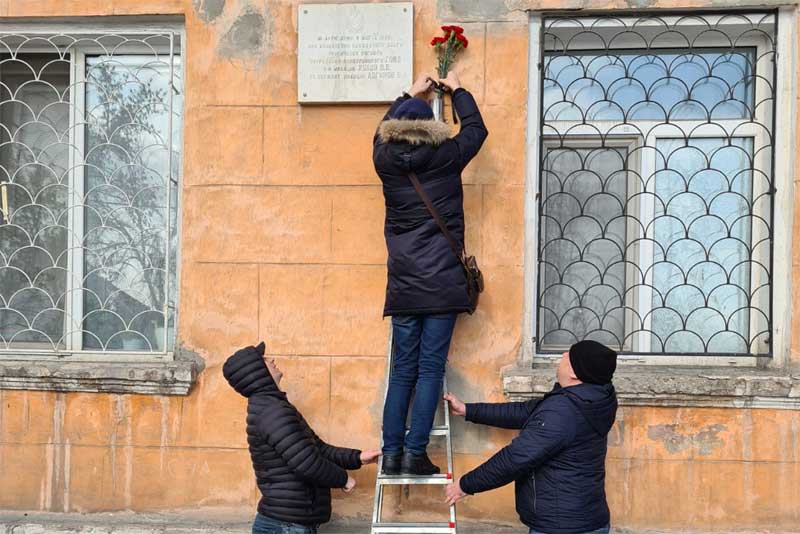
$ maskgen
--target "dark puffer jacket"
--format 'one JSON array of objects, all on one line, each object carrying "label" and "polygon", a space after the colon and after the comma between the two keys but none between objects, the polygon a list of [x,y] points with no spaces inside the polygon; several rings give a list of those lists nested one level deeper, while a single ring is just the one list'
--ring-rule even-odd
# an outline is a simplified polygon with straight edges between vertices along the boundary
[{"label": "dark puffer jacket", "polygon": [[484,464],[462,477],[460,489],[470,494],[491,490],[516,480],[516,508],[522,522],[532,529],[549,534],[583,534],[609,525],[609,512],[605,491],[605,462],[607,447],[607,435],[614,423],[617,406],[615,391],[611,384],[603,386],[585,383],[565,388],[557,386],[540,401],[496,404],[467,404],[467,421],[522,431],[513,441]]},{"label": "dark puffer jacket", "polygon": [[301,415],[276,385],[263,360],[264,343],[257,347],[249,347],[239,350],[224,363],[223,373],[230,385],[239,393],[248,398],[247,425],[248,443],[257,483],[262,495],[258,508],[259,513],[281,521],[311,526],[328,522],[331,514],[331,488],[343,488],[347,481],[347,470],[360,469],[360,451],[330,446],[317,437]]},{"label": "dark puffer jacket", "polygon": [[463,194],[461,172],[477,154],[488,134],[474,98],[465,89],[457,89],[453,95],[454,106],[461,120],[461,131],[451,139],[449,125],[436,121],[392,119],[394,110],[410,96],[404,95],[394,103],[380,125],[374,141],[373,162],[383,184],[386,212],[384,232],[388,250],[388,280],[384,316],[465,312],[470,309],[465,276],[462,266],[408,178],[409,172],[414,171],[456,240],[464,244]]}]

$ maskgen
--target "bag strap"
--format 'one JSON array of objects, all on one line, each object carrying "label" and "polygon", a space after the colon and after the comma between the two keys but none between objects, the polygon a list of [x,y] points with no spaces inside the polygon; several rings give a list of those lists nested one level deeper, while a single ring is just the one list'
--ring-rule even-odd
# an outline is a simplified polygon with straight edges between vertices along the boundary
[{"label": "bag strap", "polygon": [[424,190],[415,172],[409,172],[409,177],[415,190],[421,198],[427,209],[434,219],[442,232],[445,236],[453,252],[462,264],[464,264],[464,248],[459,246],[457,242],[448,229],[444,221],[434,206],[426,192]]}]

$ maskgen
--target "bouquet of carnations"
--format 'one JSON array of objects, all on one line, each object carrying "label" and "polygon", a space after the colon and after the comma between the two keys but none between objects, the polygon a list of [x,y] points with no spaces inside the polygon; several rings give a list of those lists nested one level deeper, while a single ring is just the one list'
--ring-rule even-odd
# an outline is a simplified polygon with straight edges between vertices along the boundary
[{"label": "bouquet of carnations", "polygon": [[462,27],[450,25],[452,26],[441,26],[445,35],[432,38],[431,44],[435,49],[438,55],[439,60],[437,70],[440,78],[445,78],[453,64],[458,52],[468,47],[469,41],[464,35],[464,30]]}]

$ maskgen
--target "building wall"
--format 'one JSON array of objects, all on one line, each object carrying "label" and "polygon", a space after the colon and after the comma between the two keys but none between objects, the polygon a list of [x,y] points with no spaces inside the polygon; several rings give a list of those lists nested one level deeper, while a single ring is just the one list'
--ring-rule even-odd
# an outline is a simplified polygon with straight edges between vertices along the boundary
[{"label": "building wall", "polygon": [[[296,1],[200,0],[0,0],[0,15],[11,17],[172,14],[185,16],[187,39],[181,271],[179,343],[206,359],[206,369],[188,397],[1,391],[0,403],[0,508],[87,512],[127,509],[138,511],[233,506],[249,514],[258,499],[245,442],[245,402],[226,385],[220,366],[234,349],[263,339],[286,373],[287,392],[319,434],[332,443],[358,447],[378,446],[389,322],[381,318],[385,280],[382,193],[371,163],[371,138],[385,106],[298,106],[296,102]],[[491,134],[483,150],[465,173],[468,248],[480,258],[488,289],[475,316],[460,318],[451,353],[450,388],[468,400],[503,400],[501,368],[515,363],[522,340],[523,250],[528,30],[527,17],[513,8],[594,7],[649,7],[649,2],[556,2],[416,0],[415,70],[433,70],[434,56],[427,43],[441,22],[462,23],[472,43],[458,63],[465,86],[475,94]],[[800,522],[800,413],[776,410],[623,407],[610,437],[607,488],[615,523],[632,527],[713,528],[792,526]],[[512,437],[512,433],[467,426],[455,422],[456,473],[462,473],[483,461]],[[515,523],[512,487],[467,499],[459,516]],[[375,467],[357,473],[360,488],[355,496],[335,499],[336,514],[364,518],[371,510]],[[421,508],[442,510],[440,490],[411,489],[410,494],[393,496],[391,509],[407,514]],[[715,5],[681,1],[675,7]],[[795,363],[800,326],[794,325]],[[671,8],[665,0],[651,5]]]}]

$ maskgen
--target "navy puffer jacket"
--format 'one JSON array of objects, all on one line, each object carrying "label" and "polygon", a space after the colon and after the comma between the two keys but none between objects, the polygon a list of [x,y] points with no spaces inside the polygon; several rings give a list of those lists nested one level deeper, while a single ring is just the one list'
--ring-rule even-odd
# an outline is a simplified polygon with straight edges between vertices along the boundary
[{"label": "navy puffer jacket", "polygon": [[248,444],[257,484],[262,494],[258,507],[258,513],[285,522],[314,526],[329,521],[331,514],[331,499],[330,488],[343,488],[347,481],[347,469],[353,470],[361,467],[360,451],[330,446],[317,437],[301,415],[276,385],[263,360],[265,347],[263,343],[256,347],[248,347],[238,351],[225,362],[222,372],[230,385],[239,393],[248,398],[247,419]]},{"label": "navy puffer jacket", "polygon": [[408,178],[410,171],[415,172],[434,205],[444,219],[452,235],[463,247],[464,231],[463,192],[461,173],[468,163],[476,156],[488,134],[474,98],[465,89],[457,89],[453,94],[454,106],[461,120],[461,131],[451,139],[448,124],[431,120],[399,120],[391,118],[396,107],[410,97],[406,94],[394,103],[380,125],[374,141],[373,163],[383,184],[386,212],[384,232],[388,251],[388,280],[383,316],[465,312],[470,309],[465,275],[461,264]]},{"label": "navy puffer jacket", "polygon": [[471,494],[494,489],[516,480],[516,508],[522,522],[532,529],[549,534],[581,534],[601,528],[609,524],[610,519],[605,490],[605,461],[607,449],[607,435],[615,420],[617,401],[613,385],[603,386],[585,383],[565,388],[557,386],[540,401],[494,404],[467,404],[467,421],[511,429],[521,429],[520,434],[507,446],[482,465],[461,478],[461,487],[464,492]]}]

